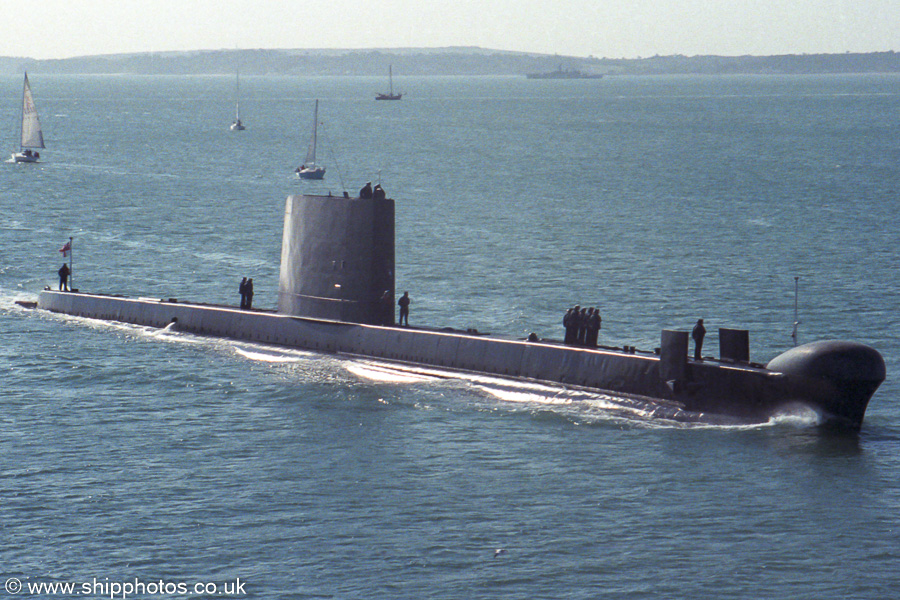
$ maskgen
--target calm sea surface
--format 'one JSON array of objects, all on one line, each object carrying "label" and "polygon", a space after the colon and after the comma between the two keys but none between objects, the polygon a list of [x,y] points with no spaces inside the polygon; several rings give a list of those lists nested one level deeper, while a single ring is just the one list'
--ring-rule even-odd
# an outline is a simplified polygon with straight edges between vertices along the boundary
[{"label": "calm sea surface", "polygon": [[[245,132],[229,132],[234,106],[233,77],[70,77],[30,76],[48,147],[40,165],[0,165],[0,585],[23,584],[22,597],[159,597],[157,588],[185,584],[168,597],[532,599],[755,598],[895,598],[900,581],[900,276],[900,76],[804,77],[613,78],[596,81],[529,81],[523,78],[401,78],[394,82],[406,94],[401,102],[374,102],[387,83],[381,79],[248,77],[240,81]],[[380,182],[397,202],[397,289],[411,291],[413,324],[468,327],[512,337],[561,335],[561,315],[572,303],[600,307],[603,317],[602,343],[654,348],[662,328],[687,328],[703,316],[714,353],[719,326],[751,329],[751,359],[763,363],[791,346],[795,278],[799,277],[800,341],[845,337],[873,345],[883,353],[889,371],[858,436],[823,433],[808,416],[787,417],[756,427],[685,426],[622,411],[609,398],[483,377],[449,378],[392,371],[364,361],[44,314],[15,306],[55,282],[63,242],[75,238],[74,284],[82,290],[237,304],[240,277],[254,277],[257,306],[275,306],[285,196],[306,191],[354,194],[367,181]],[[0,126],[5,154],[17,149],[21,77],[0,77]],[[316,98],[320,100],[320,156],[329,170],[323,183],[291,178],[306,153]],[[36,583],[93,584],[79,594],[38,592]]]}]

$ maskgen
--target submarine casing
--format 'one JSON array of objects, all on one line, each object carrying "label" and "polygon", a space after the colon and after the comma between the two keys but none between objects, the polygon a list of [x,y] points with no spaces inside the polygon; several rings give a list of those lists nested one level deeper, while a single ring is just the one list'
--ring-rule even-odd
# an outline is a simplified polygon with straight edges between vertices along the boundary
[{"label": "submarine casing", "polygon": [[660,354],[634,354],[620,350],[578,348],[551,341],[532,342],[429,329],[359,324],[227,307],[194,304],[178,301],[44,290],[40,293],[36,307],[53,312],[162,328],[175,321],[178,331],[419,365],[545,382],[652,400],[660,416],[680,420],[704,420],[715,414],[742,422],[766,422],[783,407],[799,402],[821,413],[824,421],[859,429],[869,400],[884,377],[884,363],[879,353],[868,346],[851,342],[815,342],[788,351],[769,362],[769,369],[750,364],[684,358],[687,348],[679,343],[687,334],[668,336],[677,342],[662,347]]}]

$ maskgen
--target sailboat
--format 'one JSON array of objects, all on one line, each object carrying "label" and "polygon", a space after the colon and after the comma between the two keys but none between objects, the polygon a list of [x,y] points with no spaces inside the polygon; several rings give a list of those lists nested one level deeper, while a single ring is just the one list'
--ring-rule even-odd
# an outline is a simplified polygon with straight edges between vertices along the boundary
[{"label": "sailboat", "polygon": [[318,99],[315,102],[312,135],[309,147],[303,165],[295,170],[298,177],[302,179],[309,179],[320,180],[324,178],[325,172],[325,167],[316,164],[317,137],[318,119],[317,115],[318,111]]},{"label": "sailboat", "polygon": [[245,130],[245,126],[242,123],[240,116],[240,101],[239,99],[240,95],[239,78],[239,74],[240,73],[236,72],[236,78],[235,95],[236,101],[235,118],[233,122],[230,127],[230,130],[235,131],[241,131]]},{"label": "sailboat", "polygon": [[20,151],[12,154],[11,162],[20,163],[37,163],[41,154],[33,149],[45,149],[40,121],[33,98],[27,74],[27,71],[24,77],[23,96]]},{"label": "sailboat", "polygon": [[390,89],[389,93],[381,93],[376,96],[375,100],[400,100],[402,97],[402,93],[393,94],[392,77],[392,66],[389,66],[389,81]]}]

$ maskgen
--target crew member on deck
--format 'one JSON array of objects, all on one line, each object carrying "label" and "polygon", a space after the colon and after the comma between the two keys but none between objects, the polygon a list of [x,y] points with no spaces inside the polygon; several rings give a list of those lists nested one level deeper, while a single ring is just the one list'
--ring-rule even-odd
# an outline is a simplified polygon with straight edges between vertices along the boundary
[{"label": "crew member on deck", "polygon": [[245,298],[246,296],[245,308],[250,311],[252,307],[253,291],[253,279],[248,277],[245,289]]},{"label": "crew member on deck", "polygon": [[364,187],[360,189],[359,195],[360,199],[372,199],[373,195],[373,191],[372,187],[371,182],[367,182]]},{"label": "crew member on deck", "polygon": [[62,267],[58,270],[59,280],[59,291],[70,291],[68,285],[68,279],[70,274],[70,270],[67,264],[63,263]]},{"label": "crew member on deck", "polygon": [[588,320],[587,308],[582,308],[578,316],[577,324],[578,323],[577,337],[576,344],[582,346],[586,345],[586,339]]},{"label": "crew member on deck", "polygon": [[399,325],[403,326],[405,321],[405,326],[409,326],[408,322],[409,308],[410,303],[409,292],[405,291],[402,297],[398,301],[398,305],[400,306],[399,315]]},{"label": "crew member on deck", "polygon": [[373,199],[377,201],[383,200],[386,198],[386,194],[380,184],[376,184],[373,190]]},{"label": "crew member on deck", "polygon": [[703,320],[702,318],[697,321],[694,327],[691,335],[695,345],[694,360],[702,360],[702,348],[703,342],[706,332],[705,328],[703,324]]},{"label": "crew member on deck", "polygon": [[568,309],[563,318],[563,323],[565,331],[564,343],[568,345],[574,344],[577,334],[576,314],[580,307],[576,306]]},{"label": "crew member on deck", "polygon": [[385,290],[380,298],[380,302],[384,310],[379,309],[379,314],[383,315],[383,321],[381,324],[386,326],[393,325],[393,318],[392,302],[393,298],[390,290]]},{"label": "crew member on deck", "polygon": [[247,278],[243,277],[239,285],[239,290],[241,297],[240,308],[242,309],[246,308],[246,292]]},{"label": "crew member on deck", "polygon": [[599,334],[601,327],[601,319],[599,309],[591,307],[588,312],[588,319],[586,339],[586,345],[590,347],[597,347],[598,343]]}]

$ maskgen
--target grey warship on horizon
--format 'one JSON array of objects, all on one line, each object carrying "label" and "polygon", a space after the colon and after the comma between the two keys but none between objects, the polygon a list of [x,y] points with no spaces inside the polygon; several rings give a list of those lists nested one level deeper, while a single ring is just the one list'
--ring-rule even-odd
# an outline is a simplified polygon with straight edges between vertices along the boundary
[{"label": "grey warship on horizon", "polygon": [[660,347],[651,352],[636,351],[632,346],[620,349],[573,347],[554,340],[515,340],[449,329],[395,326],[394,201],[390,199],[300,195],[287,197],[283,235],[277,311],[249,310],[168,299],[133,299],[110,295],[45,290],[40,293],[36,308],[64,314],[157,327],[176,324],[178,331],[280,345],[464,372],[475,372],[611,393],[645,407],[650,415],[679,421],[763,423],[799,404],[817,412],[821,422],[859,430],[869,402],[886,375],[884,360],[877,350],[857,342],[821,341],[794,347],[764,365],[749,362],[749,333],[743,330],[719,329],[720,358],[697,360],[688,357],[688,331],[662,331]]},{"label": "grey warship on horizon", "polygon": [[601,79],[605,75],[598,73],[591,73],[569,68],[563,68],[561,65],[554,71],[530,73],[526,74],[526,78],[531,79]]}]

